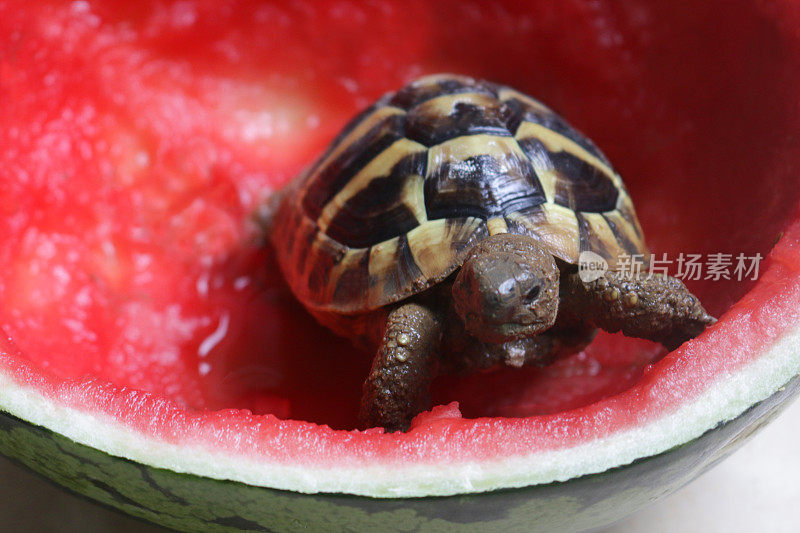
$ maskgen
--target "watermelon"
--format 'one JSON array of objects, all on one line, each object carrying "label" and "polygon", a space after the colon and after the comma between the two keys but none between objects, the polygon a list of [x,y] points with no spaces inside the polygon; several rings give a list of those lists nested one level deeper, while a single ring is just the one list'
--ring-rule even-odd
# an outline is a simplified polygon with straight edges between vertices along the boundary
[{"label": "watermelon", "polygon": [[[800,152],[796,138],[800,119],[800,8],[790,1],[705,1],[701,6],[652,1],[406,2],[152,2],[78,1],[67,3],[7,2],[0,9],[0,452],[72,490],[138,517],[181,530],[446,530],[583,529],[607,524],[680,487],[721,459],[775,415],[800,387]],[[685,281],[720,322],[670,354],[651,343],[603,333],[585,350],[547,368],[438,379],[433,410],[419,415],[405,435],[355,429],[360,385],[371,359],[314,323],[288,293],[251,214],[313,159],[352,115],[382,93],[427,72],[455,71],[511,85],[548,103],[599,144],[624,176],[655,257],[673,258],[668,267],[676,274],[681,254],[732,262],[728,274]],[[759,267],[740,277],[734,269],[739,254]]]}]

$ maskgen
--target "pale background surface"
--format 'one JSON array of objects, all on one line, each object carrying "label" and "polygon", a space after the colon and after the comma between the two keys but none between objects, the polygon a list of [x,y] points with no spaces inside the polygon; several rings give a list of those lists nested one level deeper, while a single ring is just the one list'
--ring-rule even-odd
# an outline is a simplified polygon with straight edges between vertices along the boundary
[{"label": "pale background surface", "polygon": [[[722,531],[729,533],[764,531],[780,533],[800,530],[800,404],[796,403],[732,456],[689,486],[609,529],[603,533],[658,533],[662,532],[699,533]],[[126,532],[154,533],[166,531],[105,509],[67,494],[0,458],[0,533],[13,533],[50,531],[67,533],[102,532]]]}]

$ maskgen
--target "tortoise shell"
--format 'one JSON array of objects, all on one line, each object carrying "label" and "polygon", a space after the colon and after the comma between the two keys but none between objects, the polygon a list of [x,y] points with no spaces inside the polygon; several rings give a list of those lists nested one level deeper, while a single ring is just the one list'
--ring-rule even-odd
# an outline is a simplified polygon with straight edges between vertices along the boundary
[{"label": "tortoise shell", "polygon": [[276,217],[273,236],[282,270],[298,298],[314,312],[349,314],[370,311],[421,292],[451,274],[460,265],[467,251],[482,238],[504,231],[534,236],[557,258],[576,265],[580,253],[588,250],[601,255],[613,266],[619,256],[646,253],[642,232],[622,180],[596,146],[543,104],[509,87],[455,75],[439,75],[422,78],[394,93],[387,94],[347,124],[320,159],[285,191]]}]

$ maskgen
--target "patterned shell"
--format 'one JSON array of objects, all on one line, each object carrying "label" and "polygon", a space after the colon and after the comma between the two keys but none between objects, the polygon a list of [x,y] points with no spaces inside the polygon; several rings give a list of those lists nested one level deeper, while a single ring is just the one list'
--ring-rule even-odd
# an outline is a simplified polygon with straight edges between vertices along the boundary
[{"label": "patterned shell", "polygon": [[274,234],[280,265],[297,297],[313,311],[352,314],[365,312],[411,296],[444,279],[459,267],[467,251],[477,242],[491,234],[509,232],[533,236],[556,257],[574,265],[582,251],[595,251],[613,266],[620,255],[647,253],[631,200],[621,180],[596,146],[543,104],[508,87],[454,75],[424,77],[384,97],[353,119],[316,163],[286,190],[275,219]]}]

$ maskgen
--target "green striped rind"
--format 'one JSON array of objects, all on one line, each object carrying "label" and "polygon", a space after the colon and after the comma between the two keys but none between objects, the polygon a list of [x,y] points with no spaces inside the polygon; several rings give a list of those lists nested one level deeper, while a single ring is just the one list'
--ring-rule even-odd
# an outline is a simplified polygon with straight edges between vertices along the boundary
[{"label": "green striped rind", "polygon": [[549,531],[555,528],[579,530],[608,524],[672,492],[700,474],[736,448],[777,414],[800,389],[800,377],[795,379],[767,399],[750,408],[738,417],[707,432],[699,438],[664,453],[599,474],[584,476],[567,482],[459,496],[397,499],[375,499],[366,497],[326,494],[301,494],[194,476],[151,467],[109,455],[7,414],[0,412],[0,452],[72,491],[137,517],[183,531],[477,531]]}]

